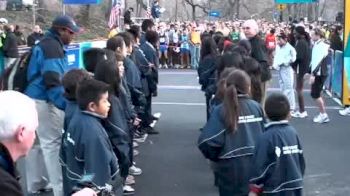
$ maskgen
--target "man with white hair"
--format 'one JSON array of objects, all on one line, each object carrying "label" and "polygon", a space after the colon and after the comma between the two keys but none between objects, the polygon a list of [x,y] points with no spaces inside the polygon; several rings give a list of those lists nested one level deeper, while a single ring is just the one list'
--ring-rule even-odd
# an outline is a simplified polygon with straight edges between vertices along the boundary
[{"label": "man with white hair", "polygon": [[15,167],[15,162],[21,157],[25,156],[31,148],[35,139],[35,131],[38,126],[38,115],[36,109],[35,102],[25,95],[15,91],[4,91],[0,93],[0,192],[4,195],[10,196],[23,195],[19,182],[17,180],[18,176]]},{"label": "man with white hair", "polygon": [[[24,194],[18,181],[18,174],[16,170],[15,163],[18,159],[28,154],[29,151],[33,145],[36,136],[35,132],[38,127],[38,115],[35,102],[32,99],[25,95],[16,91],[2,91],[0,94],[0,191],[1,195],[12,196],[23,196]],[[92,189],[86,188],[72,196],[96,196],[96,193]]]},{"label": "man with white hair", "polygon": [[250,42],[252,47],[251,54],[252,57],[259,62],[261,69],[261,76],[263,95],[262,99],[262,103],[264,103],[265,96],[266,90],[266,82],[268,82],[271,78],[270,66],[268,63],[268,59],[267,50],[264,42],[258,34],[259,32],[259,27],[256,21],[251,19],[244,22],[243,26],[243,30],[246,37]]}]

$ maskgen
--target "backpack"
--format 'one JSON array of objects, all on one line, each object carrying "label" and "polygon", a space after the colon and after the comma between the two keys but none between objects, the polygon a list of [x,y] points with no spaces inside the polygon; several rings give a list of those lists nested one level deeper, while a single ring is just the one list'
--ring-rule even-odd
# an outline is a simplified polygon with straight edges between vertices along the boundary
[{"label": "backpack", "polygon": [[33,79],[29,81],[28,82],[27,77],[28,67],[32,53],[32,47],[30,50],[26,52],[9,67],[6,69],[0,78],[0,89],[3,90],[13,90],[18,91],[23,93],[30,82],[31,82],[38,77],[33,77]]}]

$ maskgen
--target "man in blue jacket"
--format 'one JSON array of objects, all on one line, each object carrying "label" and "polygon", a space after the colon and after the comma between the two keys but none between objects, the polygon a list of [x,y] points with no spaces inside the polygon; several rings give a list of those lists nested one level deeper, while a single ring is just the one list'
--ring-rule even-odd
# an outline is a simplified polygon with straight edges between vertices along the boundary
[{"label": "man in blue jacket", "polygon": [[61,81],[63,76],[68,70],[68,64],[65,51],[63,46],[70,44],[75,34],[81,30],[71,18],[67,16],[58,16],[53,22],[51,27],[40,42],[33,48],[32,55],[28,67],[27,80],[30,81],[24,93],[35,100],[39,116],[40,125],[37,130],[38,137],[40,142],[44,157],[45,164],[47,169],[52,187],[55,195],[62,195],[62,175],[61,168],[59,164],[59,150],[61,142],[64,112],[66,102],[63,96],[64,90]]}]

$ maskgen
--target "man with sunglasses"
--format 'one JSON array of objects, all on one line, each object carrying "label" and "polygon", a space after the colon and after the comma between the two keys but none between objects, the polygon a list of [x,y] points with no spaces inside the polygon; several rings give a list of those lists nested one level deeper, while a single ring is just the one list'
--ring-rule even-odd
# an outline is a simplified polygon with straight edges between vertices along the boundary
[{"label": "man with sunglasses", "polygon": [[[40,42],[34,46],[28,67],[27,80],[29,83],[24,93],[35,101],[40,124],[37,130],[38,139],[42,150],[45,164],[53,191],[55,196],[62,196],[62,178],[61,167],[59,163],[59,151],[61,143],[61,138],[63,126],[64,109],[66,103],[63,96],[64,90],[61,81],[62,77],[68,70],[68,63],[64,46],[71,43],[75,34],[80,32],[81,28],[77,26],[73,19],[67,16],[58,16],[53,22],[51,27]],[[27,169],[28,185],[29,189],[33,186],[38,179],[42,179],[41,175]],[[30,157],[30,153],[26,164],[34,164],[30,161],[38,161]],[[40,189],[46,187],[35,187]],[[30,190],[35,192],[36,190]]]}]

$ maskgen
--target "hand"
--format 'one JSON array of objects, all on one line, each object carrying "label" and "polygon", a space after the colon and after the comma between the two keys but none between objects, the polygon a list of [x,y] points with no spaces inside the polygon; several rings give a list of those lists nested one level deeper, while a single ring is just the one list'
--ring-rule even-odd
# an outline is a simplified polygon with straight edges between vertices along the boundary
[{"label": "hand", "polygon": [[248,196],[258,196],[258,194],[254,192],[251,191],[251,193],[250,191]]},{"label": "hand", "polygon": [[315,80],[315,76],[312,76],[311,74],[309,81],[310,86],[311,85],[314,84]]},{"label": "hand", "polygon": [[142,120],[136,117],[133,122],[134,127],[135,126],[139,126],[141,121]]},{"label": "hand", "polygon": [[85,188],[73,194],[72,196],[97,196],[97,193],[93,190],[89,188]]}]

